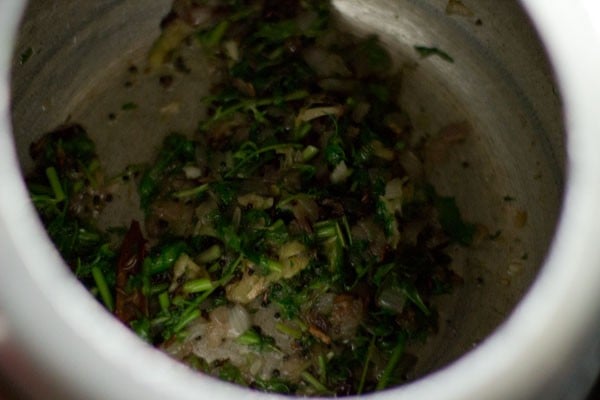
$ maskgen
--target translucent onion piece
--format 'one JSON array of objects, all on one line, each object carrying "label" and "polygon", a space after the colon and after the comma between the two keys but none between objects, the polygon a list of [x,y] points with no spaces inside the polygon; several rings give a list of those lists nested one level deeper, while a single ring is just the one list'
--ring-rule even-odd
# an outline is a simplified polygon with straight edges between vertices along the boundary
[{"label": "translucent onion piece", "polygon": [[403,310],[406,303],[406,297],[400,289],[395,287],[390,287],[384,289],[378,297],[377,302],[378,306],[388,309],[397,313],[401,313]]}]

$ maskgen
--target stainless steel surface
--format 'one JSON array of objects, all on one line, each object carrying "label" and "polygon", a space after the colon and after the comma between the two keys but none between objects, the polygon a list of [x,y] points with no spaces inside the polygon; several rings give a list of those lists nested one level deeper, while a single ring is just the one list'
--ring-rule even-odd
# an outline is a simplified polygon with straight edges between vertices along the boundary
[{"label": "stainless steel surface", "polygon": [[[455,265],[466,281],[456,296],[443,299],[441,333],[422,350],[417,374],[438,371],[407,386],[375,396],[382,399],[491,399],[582,398],[597,369],[600,303],[600,250],[591,239],[599,236],[598,196],[600,162],[596,156],[600,83],[593,79],[600,63],[598,35],[589,18],[594,3],[533,0],[523,2],[540,29],[559,77],[555,84],[537,36],[517,1],[463,0],[473,16],[446,15],[447,0],[335,0],[341,23],[356,32],[378,33],[393,51],[399,64],[413,65],[405,70],[402,98],[418,132],[431,136],[447,123],[468,120],[474,132],[464,145],[452,150],[448,164],[432,177],[440,192],[456,196],[468,219],[485,224],[491,231],[502,230],[501,241],[486,241],[468,254],[457,249]],[[98,142],[101,155],[117,170],[133,157],[148,158],[161,135],[173,128],[189,130],[182,119],[164,122],[155,111],[167,100],[152,94],[153,75],[144,75],[132,92],[121,89],[123,71],[129,63],[143,64],[144,52],[158,32],[158,23],[171,1],[119,1],[73,2],[68,0],[30,1],[15,49],[11,37],[22,2],[7,0],[0,5],[0,80],[0,180],[3,190],[0,209],[0,371],[35,398],[131,399],[194,398],[206,391],[221,399],[237,396],[257,398],[266,396],[196,375],[147,347],[103,311],[69,273],[48,241],[27,199],[12,147],[13,138],[21,167],[28,169],[27,146],[37,136],[69,119],[83,122]],[[549,251],[563,191],[564,138],[559,89],[564,95],[569,135],[569,161],[564,208],[558,232]],[[106,117],[115,107],[136,96],[146,100],[146,110],[111,125]],[[437,58],[419,59],[413,45],[437,46],[453,56],[454,64]],[[11,117],[8,105],[8,65],[13,66]],[[193,82],[195,89],[176,91],[177,97],[202,92],[203,82]],[[30,47],[34,54],[22,66],[17,58]],[[526,227],[514,222],[518,214],[527,211]],[[517,198],[515,202],[504,202],[505,195]],[[191,116],[199,110],[182,110]],[[533,289],[521,300],[534,280]],[[138,145],[141,134],[145,146]]]}]

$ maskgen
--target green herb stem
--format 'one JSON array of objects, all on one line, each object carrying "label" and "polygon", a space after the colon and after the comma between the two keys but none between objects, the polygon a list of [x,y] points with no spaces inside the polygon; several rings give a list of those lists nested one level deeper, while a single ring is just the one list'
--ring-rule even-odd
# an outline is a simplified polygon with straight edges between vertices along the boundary
[{"label": "green herb stem", "polygon": [[182,316],[175,326],[173,327],[173,331],[175,334],[179,332],[184,329],[187,325],[199,317],[201,314],[200,310],[197,307],[195,308],[183,313]]},{"label": "green herb stem", "polygon": [[[173,333],[177,333],[187,325],[192,320],[197,317],[192,317],[197,310],[198,312],[198,308],[218,287],[225,286],[233,277],[237,267],[242,259],[241,255],[227,265],[223,274],[222,278],[218,281],[209,289],[192,301],[183,312],[179,322],[175,326],[173,329]],[[185,320],[190,320],[185,324]]]},{"label": "green herb stem", "polygon": [[288,325],[281,323],[277,323],[275,327],[278,331],[291,337],[298,340],[302,338],[302,333],[300,330],[293,328]]},{"label": "green herb stem", "polygon": [[352,246],[353,244],[353,240],[350,226],[348,220],[346,216],[343,216],[342,219],[342,226],[343,226],[347,236],[349,245]]},{"label": "green herb stem", "polygon": [[173,193],[173,197],[180,199],[185,198],[191,197],[195,197],[206,192],[210,189],[210,185],[207,183],[193,188],[180,191]]},{"label": "green herb stem", "polygon": [[190,294],[193,293],[199,293],[208,291],[213,289],[214,285],[209,279],[197,279],[184,283],[183,287],[183,291]]},{"label": "green herb stem", "polygon": [[274,338],[262,334],[254,328],[250,328],[237,338],[236,341],[241,344],[247,346],[251,347],[258,351],[265,351],[263,350],[275,351],[281,353],[281,351],[275,344]]},{"label": "green herb stem", "polygon": [[405,346],[405,338],[402,334],[394,348],[386,366],[376,386],[376,390],[382,390],[386,388],[389,384],[392,375],[400,359],[404,352]]},{"label": "green herb stem", "polygon": [[307,371],[303,371],[301,374],[302,379],[312,386],[319,392],[322,394],[328,393],[330,392],[324,384],[322,383],[311,374]]},{"label": "green herb stem", "polygon": [[261,338],[259,334],[254,329],[250,329],[246,331],[235,340],[240,344],[248,346],[256,346],[260,344],[261,342]]},{"label": "green herb stem", "polygon": [[217,26],[204,37],[204,43],[208,46],[215,46],[220,43],[222,39],[230,25],[229,21],[224,20],[220,22]]},{"label": "green herb stem", "polygon": [[66,199],[66,196],[62,186],[56,170],[54,167],[48,167],[46,170],[46,175],[50,184],[56,202],[60,202]]},{"label": "green herb stem", "polygon": [[[203,124],[202,128],[208,128],[210,124],[229,116],[241,110],[252,111],[256,116],[257,108],[273,105],[277,105],[292,101],[302,100],[311,94],[305,90],[298,90],[283,96],[279,96],[261,99],[250,99],[242,101],[224,110],[218,108],[215,114],[210,120]],[[206,99],[210,101],[210,98]]]},{"label": "green herb stem", "polygon": [[264,257],[260,257],[260,259],[259,264],[262,269],[271,273],[277,273],[281,272],[282,268],[283,268],[281,263],[279,261],[271,259]]},{"label": "green herb stem", "polygon": [[169,312],[170,303],[169,294],[166,290],[165,292],[163,292],[158,295],[158,299],[161,310],[166,314],[170,313]]},{"label": "green herb stem", "polygon": [[369,344],[363,369],[361,375],[359,385],[357,390],[357,394],[362,394],[366,380],[367,374],[369,369],[369,365],[375,349],[375,336],[373,336]]},{"label": "green herb stem", "polygon": [[92,275],[94,279],[96,286],[97,287],[101,298],[104,304],[108,310],[112,312],[114,309],[114,304],[112,295],[107,283],[107,282],[103,273],[99,267],[92,267]]},{"label": "green herb stem", "polygon": [[249,154],[238,162],[235,167],[228,172],[225,176],[227,178],[231,178],[235,176],[248,162],[261,154],[268,152],[273,151],[289,148],[293,148],[298,149],[304,147],[300,144],[294,143],[282,143],[268,146],[258,149]]},{"label": "green herb stem", "polygon": [[342,247],[346,247],[346,242],[343,235],[342,231],[338,222],[334,220],[329,220],[325,221],[322,221],[315,223],[314,227],[317,239],[321,241],[326,241],[330,239],[335,238]]},{"label": "green herb stem", "polygon": [[327,382],[327,361],[326,357],[322,354],[319,354],[318,359],[317,357],[318,364],[319,376],[320,382]]},{"label": "green herb stem", "polygon": [[155,295],[160,294],[168,289],[169,285],[170,284],[164,283],[160,284],[156,284],[151,286],[149,291],[150,295]]},{"label": "green herb stem", "polygon": [[337,236],[337,230],[334,221],[323,221],[315,223],[314,228],[317,239],[323,241],[331,238]]}]

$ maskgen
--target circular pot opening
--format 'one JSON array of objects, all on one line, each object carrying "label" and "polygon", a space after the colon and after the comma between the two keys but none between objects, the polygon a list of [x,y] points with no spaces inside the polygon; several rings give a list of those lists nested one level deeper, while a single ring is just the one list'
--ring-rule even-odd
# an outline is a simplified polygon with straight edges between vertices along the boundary
[{"label": "circular pot opening", "polygon": [[[408,114],[417,137],[432,138],[457,127],[468,132],[461,142],[444,149],[443,158],[427,177],[441,196],[454,197],[464,219],[477,225],[476,241],[471,247],[453,246],[451,267],[463,281],[452,293],[436,297],[435,306],[439,314],[438,331],[413,349],[418,359],[406,378],[412,381],[439,370],[476,348],[505,321],[533,283],[547,254],[558,217],[563,186],[564,159],[562,109],[549,64],[528,18],[517,2],[433,1],[403,2],[381,1],[332,1],[336,19],[341,28],[361,36],[376,34],[392,56],[394,63],[402,67],[402,83],[391,89],[399,94],[401,108]],[[20,165],[25,176],[33,167],[28,147],[42,135],[66,123],[77,122],[86,128],[109,175],[117,174],[128,165],[142,163],[154,158],[165,135],[172,131],[194,133],[200,116],[205,113],[198,100],[209,91],[202,60],[187,59],[185,72],[166,65],[147,73],[147,53],[160,33],[160,22],[170,9],[169,1],[154,2],[142,9],[133,4],[113,1],[84,5],[61,0],[49,5],[42,1],[30,1],[25,11],[14,50],[11,84],[13,137]],[[171,374],[185,376],[186,385],[194,378],[157,354],[152,354],[125,331],[72,280],[52,247],[47,245],[35,256],[48,259],[47,263],[31,265],[31,259],[23,258],[41,300],[62,289],[48,285],[66,285],[61,298],[48,298],[48,303],[62,328],[75,333],[82,347],[123,368],[136,367],[134,382],[150,391],[147,380],[137,375],[154,376],[153,366],[143,362],[149,358]],[[108,226],[143,218],[135,197],[124,196],[100,215],[100,223]],[[85,393],[87,399],[100,396],[81,382],[74,385],[73,393]],[[134,345],[140,359],[122,360],[126,346]],[[189,396],[188,387],[162,388],[160,392]],[[159,81],[167,73],[176,77],[167,91]],[[97,328],[113,336],[104,343],[89,343],[99,339]],[[61,337],[51,336],[52,346],[67,346]],[[61,364],[47,354],[40,364]],[[31,232],[41,230],[41,224],[29,220]],[[73,372],[66,368],[57,374],[66,378]],[[37,236],[32,243],[48,242],[45,237]],[[116,399],[128,396],[113,388]],[[201,384],[218,384],[202,377]],[[59,271],[46,280],[49,269]],[[238,390],[221,385],[223,391]],[[167,381],[155,385],[171,386]]]}]

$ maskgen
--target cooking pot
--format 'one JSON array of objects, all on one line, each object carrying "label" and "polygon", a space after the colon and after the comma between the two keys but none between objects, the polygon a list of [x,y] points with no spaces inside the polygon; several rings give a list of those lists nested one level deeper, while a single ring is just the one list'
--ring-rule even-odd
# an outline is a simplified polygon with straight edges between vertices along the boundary
[{"label": "cooking pot", "polygon": [[[464,279],[464,285],[439,301],[440,331],[423,346],[410,384],[372,395],[379,399],[580,399],[586,394],[600,365],[600,250],[600,174],[598,105],[600,101],[600,7],[594,0],[561,1],[557,0],[461,0],[333,0],[339,25],[358,34],[378,34],[403,67],[402,106],[411,116],[416,131],[432,136],[448,123],[467,121],[473,131],[465,143],[449,150],[449,160],[430,177],[438,192],[455,197],[465,217],[486,227],[490,236],[470,250],[457,249],[453,266]],[[148,2],[107,0],[93,2],[4,0],[0,5],[0,319],[0,382],[13,396],[50,399],[195,399],[209,394],[219,399],[276,397],[235,386],[195,373],[144,344],[99,306],[67,268],[46,235],[29,200],[22,176],[32,167],[26,150],[33,139],[67,121],[83,122],[98,145],[99,154],[113,172],[151,157],[163,134],[171,130],[192,131],[198,110],[184,105],[178,118],[166,121],[158,117],[157,109],[171,100],[152,95],[149,76],[140,75],[132,90],[123,87],[128,64],[143,66],[145,53],[159,33],[159,21],[169,10],[170,0]],[[191,104],[206,88],[206,82],[190,80],[172,92],[184,104]],[[132,100],[144,102],[146,109],[114,120],[107,118],[119,105]],[[452,57],[420,57],[413,46],[437,47]],[[107,221],[122,217],[115,209]]]}]

